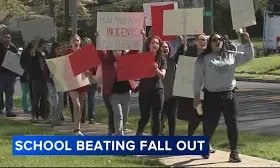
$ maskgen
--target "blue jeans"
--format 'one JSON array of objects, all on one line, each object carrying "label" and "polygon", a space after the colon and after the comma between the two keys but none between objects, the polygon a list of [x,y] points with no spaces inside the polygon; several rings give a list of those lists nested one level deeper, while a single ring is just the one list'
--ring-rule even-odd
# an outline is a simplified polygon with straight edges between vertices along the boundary
[{"label": "blue jeans", "polygon": [[[0,73],[0,92],[4,92],[5,94],[6,101],[5,102],[6,112],[12,112],[14,103],[13,94],[14,96],[14,88],[16,81],[16,76],[8,73]],[[3,99],[3,95],[2,97],[0,93],[0,104],[4,101]]]},{"label": "blue jeans", "polygon": [[95,102],[95,96],[97,85],[98,84],[91,84],[90,86],[89,84],[88,93],[88,118],[89,120],[93,120],[95,113],[94,114]]}]

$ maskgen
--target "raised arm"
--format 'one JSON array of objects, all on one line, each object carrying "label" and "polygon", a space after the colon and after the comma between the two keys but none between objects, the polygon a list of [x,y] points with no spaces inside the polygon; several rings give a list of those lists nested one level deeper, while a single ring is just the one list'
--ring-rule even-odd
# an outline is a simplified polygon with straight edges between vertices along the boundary
[{"label": "raised arm", "polygon": [[239,66],[243,64],[247,63],[253,59],[254,57],[254,49],[253,45],[250,40],[249,34],[245,32],[244,35],[244,39],[248,41],[247,42],[244,46],[245,46],[245,51],[243,52],[236,52],[235,57],[235,62],[236,66]]},{"label": "raised arm", "polygon": [[35,53],[38,48],[39,43],[40,39],[39,37],[36,37],[36,39],[35,43],[32,48],[30,52],[30,53],[32,57],[35,56]]}]

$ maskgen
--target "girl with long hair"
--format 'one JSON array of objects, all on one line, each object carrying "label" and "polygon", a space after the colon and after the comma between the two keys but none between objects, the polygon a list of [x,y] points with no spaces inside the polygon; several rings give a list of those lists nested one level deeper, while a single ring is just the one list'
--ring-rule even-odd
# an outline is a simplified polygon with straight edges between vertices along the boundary
[{"label": "girl with long hair", "polygon": [[[63,99],[64,93],[57,93],[54,83],[53,78],[53,74],[51,74],[47,66],[43,69],[44,76],[47,82],[48,89],[49,93],[50,109],[50,116],[51,126],[57,126],[61,125],[61,119],[64,118],[63,115]],[[51,46],[50,53],[47,58],[47,59],[51,59],[56,58],[61,56],[62,51],[61,44],[57,42],[54,42]]]},{"label": "girl with long hair", "polygon": [[143,132],[150,118],[151,112],[152,110],[152,136],[159,136],[161,131],[161,115],[163,107],[164,101],[164,90],[163,81],[162,81],[165,76],[167,67],[167,63],[166,59],[162,55],[162,40],[158,36],[154,36],[147,39],[144,45],[144,51],[153,52],[155,57],[155,61],[154,65],[156,76],[151,78],[146,78],[140,79],[139,88],[139,104],[141,117],[138,123],[138,127],[136,135],[139,136],[143,135]]},{"label": "girl with long hair", "polygon": [[[244,38],[248,41],[245,45],[245,52],[230,51],[226,49],[224,38],[219,34],[215,33],[210,36],[206,49],[198,58],[195,64],[194,79],[193,83],[194,99],[193,104],[195,108],[199,107],[201,103],[200,93],[203,85],[204,97],[204,101],[202,105],[203,113],[203,130],[204,136],[208,136],[210,141],[220,120],[221,112],[223,114],[227,128],[228,140],[229,138],[231,152],[229,158],[229,162],[240,162],[241,160],[238,154],[237,149],[238,136],[237,119],[238,106],[236,92],[236,82],[234,75],[236,67],[251,61],[254,57],[254,49],[248,33],[244,33]],[[210,156],[203,156],[207,160]]]}]

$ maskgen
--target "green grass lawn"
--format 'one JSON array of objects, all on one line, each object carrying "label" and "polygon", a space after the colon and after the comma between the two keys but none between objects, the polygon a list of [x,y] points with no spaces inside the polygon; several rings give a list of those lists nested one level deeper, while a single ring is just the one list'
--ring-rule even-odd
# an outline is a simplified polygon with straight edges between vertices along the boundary
[{"label": "green grass lawn", "polygon": [[236,71],[236,77],[250,78],[254,79],[273,80],[279,80],[280,76],[280,55],[275,55],[273,56],[257,58],[256,58],[250,62],[237,68]]},{"label": "green grass lawn", "polygon": [[162,167],[163,165],[156,160],[151,160],[147,158],[142,157],[126,156],[12,156],[12,151],[11,136],[16,135],[62,135],[57,132],[53,130],[44,128],[44,130],[38,126],[32,125],[30,123],[17,121],[6,119],[0,116],[0,167],[55,167],[53,166],[60,167],[152,167]]},{"label": "green grass lawn", "polygon": [[[239,151],[243,154],[259,157],[272,160],[280,161],[280,136],[265,136],[252,134],[241,131],[239,141]],[[213,143],[214,147],[221,150],[228,151],[229,149],[227,148],[228,144],[227,136],[225,128],[218,128],[213,138]],[[101,123],[107,123],[107,110],[103,107],[99,107],[96,111],[96,116],[95,121]],[[187,123],[182,121],[178,120],[177,124],[176,133],[178,135],[187,135]],[[136,131],[139,118],[139,114],[135,115],[129,115],[129,123],[128,128]],[[151,126],[152,125],[148,124],[145,130],[146,133],[150,133]],[[202,135],[202,129],[200,126],[197,131],[197,135]],[[167,135],[167,128],[165,132]]]}]

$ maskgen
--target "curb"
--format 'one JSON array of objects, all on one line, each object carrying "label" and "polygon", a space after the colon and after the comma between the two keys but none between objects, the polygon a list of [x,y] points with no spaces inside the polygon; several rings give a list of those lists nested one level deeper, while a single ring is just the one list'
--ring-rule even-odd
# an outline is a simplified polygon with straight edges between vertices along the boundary
[{"label": "curb", "polygon": [[280,83],[280,80],[266,80],[258,79],[244,78],[236,78],[237,81],[254,82],[258,82],[267,83]]}]

